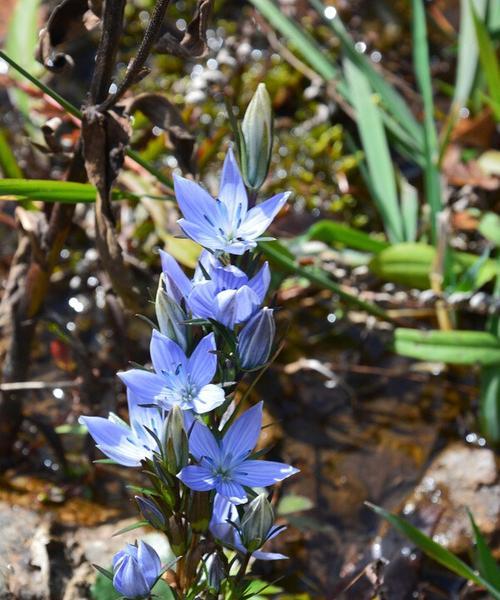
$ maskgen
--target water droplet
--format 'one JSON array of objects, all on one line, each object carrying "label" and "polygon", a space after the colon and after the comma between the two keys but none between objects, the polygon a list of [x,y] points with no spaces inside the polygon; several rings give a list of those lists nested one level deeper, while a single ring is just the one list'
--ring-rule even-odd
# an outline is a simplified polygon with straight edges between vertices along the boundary
[{"label": "water droplet", "polygon": [[355,50],[360,53],[365,53],[367,47],[366,43],[362,41],[359,41],[355,43]]},{"label": "water droplet", "polygon": [[334,6],[329,6],[324,9],[324,15],[327,19],[332,20],[336,17],[337,13],[337,11]]},{"label": "water droplet", "polygon": [[62,399],[64,397],[64,393],[63,389],[59,388],[54,388],[52,392],[53,396],[58,399]]}]

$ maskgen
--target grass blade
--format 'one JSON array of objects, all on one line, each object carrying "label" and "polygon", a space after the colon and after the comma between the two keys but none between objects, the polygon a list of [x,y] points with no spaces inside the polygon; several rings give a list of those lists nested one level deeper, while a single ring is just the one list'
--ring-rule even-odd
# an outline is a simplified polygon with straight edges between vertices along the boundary
[{"label": "grass blade", "polygon": [[500,67],[492,40],[485,24],[480,18],[472,4],[470,6],[479,49],[479,56],[492,101],[492,107],[497,121],[500,121]]},{"label": "grass blade", "polygon": [[344,62],[344,72],[351,91],[354,107],[356,111],[356,120],[368,166],[371,182],[371,186],[376,192],[374,200],[381,215],[389,240],[394,243],[404,241],[403,226],[398,201],[394,171],[380,112],[374,101],[374,97],[367,78],[354,63],[347,58]]},{"label": "grass blade", "polygon": [[[19,64],[30,71],[35,72],[40,68],[34,57],[38,34],[37,19],[40,0],[17,0],[13,14],[9,24],[7,36],[5,42],[5,48],[9,55]],[[29,98],[26,93],[18,89],[14,88],[9,91],[14,97],[16,105],[25,117],[29,118]]]},{"label": "grass blade", "polygon": [[5,135],[4,131],[0,128],[0,167],[5,178],[22,178],[23,174],[18,164],[15,156]]},{"label": "grass blade", "polygon": [[332,280],[322,271],[298,265],[285,248],[278,242],[260,242],[258,246],[262,253],[285,272],[305,278],[321,288],[326,289],[336,294],[341,298],[349,305],[354,306],[384,320],[392,321],[385,311],[374,304],[361,300],[356,296],[345,291],[342,287]]},{"label": "grass blade", "polygon": [[[478,47],[471,9],[470,0],[460,0],[460,20],[458,44],[458,54],[453,105],[459,109],[465,105],[470,95],[475,78],[477,68],[478,56]],[[477,14],[483,21],[486,16],[487,0],[473,0],[473,5]]]},{"label": "grass blade", "polygon": [[437,135],[434,120],[434,109],[427,37],[426,17],[423,0],[413,0],[413,52],[414,66],[417,83],[423,98],[424,114],[424,144],[425,166],[424,172],[426,201],[429,205],[431,210],[431,217],[432,237],[436,244],[437,232],[437,216],[442,207],[441,198],[441,184],[438,166],[439,156],[439,149]]},{"label": "grass blade", "polygon": [[445,548],[435,542],[429,537],[402,518],[390,513],[382,508],[367,502],[367,506],[386,520],[399,531],[408,538],[428,556],[457,575],[471,581],[487,590],[495,600],[500,600],[500,589],[477,574],[474,570],[452,553]]},{"label": "grass blade", "polygon": [[318,240],[326,243],[332,245],[339,243],[356,250],[376,254],[389,246],[387,242],[378,239],[366,233],[331,220],[324,219],[313,224],[307,231],[304,236],[306,240]]},{"label": "grass blade", "polygon": [[406,102],[395,89],[394,87],[387,83],[382,75],[378,73],[365,56],[357,51],[353,41],[345,28],[338,15],[331,19],[327,18],[325,12],[325,6],[321,0],[309,0],[309,2],[318,12],[323,18],[328,25],[338,37],[345,53],[354,64],[362,71],[369,81],[371,86],[381,97],[386,109],[396,120],[399,124],[410,136],[416,143],[422,152],[423,146],[423,141],[422,130],[412,113],[408,107]]},{"label": "grass blade", "polygon": [[[50,202],[76,204],[77,203],[91,203],[95,202],[96,196],[96,190],[91,184],[87,184],[63,181],[39,180],[17,179],[5,179],[0,181],[0,200],[10,200],[15,201],[27,199]],[[112,199],[116,200],[128,198],[131,199],[139,199],[139,196],[118,190],[112,190]]]},{"label": "grass blade", "polygon": [[475,564],[481,576],[495,587],[500,590],[500,569],[491,552],[470,511],[468,511],[468,514],[473,532],[476,548]]}]

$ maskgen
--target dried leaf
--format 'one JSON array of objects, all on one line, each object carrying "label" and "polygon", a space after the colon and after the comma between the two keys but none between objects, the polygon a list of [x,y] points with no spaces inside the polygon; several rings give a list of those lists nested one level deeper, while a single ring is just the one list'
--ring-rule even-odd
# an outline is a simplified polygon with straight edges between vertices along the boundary
[{"label": "dried leaf", "polygon": [[213,7],[213,0],[198,0],[197,7],[193,17],[186,29],[184,36],[180,39],[173,34],[169,32],[163,35],[157,43],[155,48],[158,53],[169,53],[184,58],[198,58],[203,56],[206,52],[207,47],[206,42],[206,33],[208,25],[208,21]]},{"label": "dried leaf", "polygon": [[159,94],[152,94],[143,94],[132,99],[127,103],[126,108],[127,113],[131,114],[137,110],[141,111],[154,125],[168,132],[170,140],[174,148],[174,153],[182,169],[193,173],[193,154],[195,141],[194,137],[187,129],[177,108],[165,97]]},{"label": "dried leaf", "polygon": [[94,11],[100,11],[99,4],[90,4],[88,0],[64,0],[52,11],[45,28],[41,30],[35,58],[49,70],[55,72],[60,72],[73,66],[73,61],[71,57],[63,52],[57,51],[56,48],[71,40],[79,37],[99,23],[99,15]]},{"label": "dried leaf", "polygon": [[82,121],[82,134],[85,165],[89,180],[97,189],[96,204],[96,245],[102,262],[109,276],[114,290],[124,305],[132,310],[137,310],[140,305],[140,296],[130,271],[124,262],[122,249],[119,243],[115,227],[115,219],[111,207],[110,196],[111,186],[116,179],[123,164],[126,147],[128,145],[130,129],[128,119],[118,113],[109,111],[104,113],[97,110],[95,105],[84,109]]}]

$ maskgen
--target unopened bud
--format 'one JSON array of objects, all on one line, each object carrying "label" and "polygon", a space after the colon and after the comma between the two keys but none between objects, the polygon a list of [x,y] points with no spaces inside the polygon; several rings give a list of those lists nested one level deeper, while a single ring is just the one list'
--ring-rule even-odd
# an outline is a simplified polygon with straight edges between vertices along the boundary
[{"label": "unopened bud", "polygon": [[176,556],[181,556],[185,554],[187,548],[186,531],[184,527],[180,525],[176,519],[173,516],[169,521],[167,528],[168,539],[170,547]]},{"label": "unopened bud", "polygon": [[184,427],[184,421],[183,412],[178,406],[174,405],[169,413],[165,423],[165,451],[167,462],[167,468],[170,474],[176,475],[181,469],[187,465],[189,457],[188,437]]},{"label": "unopened bud", "polygon": [[272,507],[264,493],[258,496],[249,504],[241,521],[241,535],[243,544],[250,553],[256,551],[265,543],[274,524],[274,513]]},{"label": "unopened bud", "polygon": [[177,302],[167,294],[164,288],[164,276],[163,273],[160,277],[155,303],[155,310],[160,332],[167,337],[175,342],[186,351],[187,349],[187,326],[184,322],[188,318],[183,310]]},{"label": "unopened bud", "polygon": [[153,528],[163,530],[166,524],[166,520],[160,509],[154,501],[147,497],[135,496],[135,499],[141,513],[144,518]]},{"label": "unopened bud", "polygon": [[263,366],[268,360],[273,345],[276,329],[272,309],[264,307],[249,320],[238,335],[238,353],[241,367],[248,370],[257,368]]},{"label": "unopened bud", "polygon": [[212,557],[208,571],[208,576],[207,578],[210,591],[214,594],[218,594],[220,590],[221,583],[226,577],[226,571],[224,563],[220,557],[219,552],[212,556]]},{"label": "unopened bud", "polygon": [[243,174],[246,184],[253,189],[259,189],[267,176],[271,159],[273,136],[273,121],[271,101],[265,85],[260,83],[247,108],[241,126],[240,156],[242,165]]}]

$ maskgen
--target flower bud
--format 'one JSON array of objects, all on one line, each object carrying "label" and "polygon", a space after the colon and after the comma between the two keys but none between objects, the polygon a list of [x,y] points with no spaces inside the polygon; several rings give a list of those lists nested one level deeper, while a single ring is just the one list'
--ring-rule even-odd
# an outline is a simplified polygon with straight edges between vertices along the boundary
[{"label": "flower bud", "polygon": [[274,524],[274,513],[271,505],[267,498],[265,492],[256,497],[249,505],[241,521],[241,536],[243,544],[250,554],[257,550],[265,543]]},{"label": "flower bud", "polygon": [[175,518],[171,517],[167,526],[168,541],[171,548],[174,553],[177,557],[184,555],[187,549],[187,544],[186,537],[187,533],[185,528],[181,526]]},{"label": "flower bud", "polygon": [[207,531],[209,525],[212,509],[210,499],[210,492],[193,492],[192,495],[191,504],[188,511],[188,519],[194,532],[199,533],[203,533]]},{"label": "flower bud", "polygon": [[159,556],[151,546],[141,540],[138,545],[127,544],[127,546],[116,554],[113,559],[113,585],[117,592],[127,599],[135,599],[149,597],[152,588],[161,574],[161,564]]},{"label": "flower bud", "polygon": [[154,501],[147,497],[135,496],[135,499],[138,505],[140,511],[145,520],[150,524],[153,528],[162,530],[165,528],[166,522],[165,518],[163,514],[160,509]]},{"label": "flower bud", "polygon": [[217,554],[212,555],[209,566],[208,571],[207,581],[210,592],[214,594],[218,594],[220,590],[221,583],[226,577],[226,571],[224,563],[220,557],[219,553],[215,553]]},{"label": "flower bud", "polygon": [[273,345],[276,330],[272,309],[264,307],[249,320],[238,335],[238,353],[241,367],[248,370],[254,369],[263,366],[268,359]]},{"label": "flower bud", "polygon": [[161,274],[155,301],[155,307],[156,315],[159,327],[161,333],[175,342],[185,351],[187,350],[187,325],[183,322],[188,318],[178,303],[167,294],[164,288],[164,275]]},{"label": "flower bud", "polygon": [[176,475],[181,469],[187,465],[189,457],[188,437],[184,427],[184,422],[183,411],[175,404],[169,413],[165,423],[165,443],[167,466],[169,473]]},{"label": "flower bud", "polygon": [[273,122],[271,101],[265,85],[260,83],[247,108],[241,126],[240,155],[245,183],[254,190],[259,189],[267,176],[271,159],[273,136]]}]

